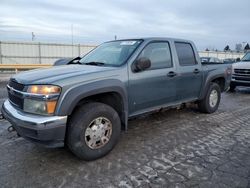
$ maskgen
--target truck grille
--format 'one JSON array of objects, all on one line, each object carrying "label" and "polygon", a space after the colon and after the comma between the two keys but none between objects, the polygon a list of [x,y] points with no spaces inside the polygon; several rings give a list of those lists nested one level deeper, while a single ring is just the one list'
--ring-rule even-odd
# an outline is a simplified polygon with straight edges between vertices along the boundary
[{"label": "truck grille", "polygon": [[[8,94],[9,100],[12,104],[21,109],[23,109],[23,99],[19,96],[15,94],[15,93],[10,90],[8,90]],[[25,86],[22,84],[18,83],[12,79],[11,78],[8,85],[12,88],[14,88],[14,89],[19,91],[23,91],[23,90]]]},{"label": "truck grille", "polygon": [[245,75],[250,76],[250,69],[234,69],[235,74]]},{"label": "truck grille", "polygon": [[10,79],[9,84],[9,86],[17,90],[22,91],[23,91],[24,87],[24,85],[16,82],[14,79]]},{"label": "truck grille", "polygon": [[236,80],[237,81],[249,81],[250,83],[250,69],[234,69],[234,74],[232,75],[232,79]]}]

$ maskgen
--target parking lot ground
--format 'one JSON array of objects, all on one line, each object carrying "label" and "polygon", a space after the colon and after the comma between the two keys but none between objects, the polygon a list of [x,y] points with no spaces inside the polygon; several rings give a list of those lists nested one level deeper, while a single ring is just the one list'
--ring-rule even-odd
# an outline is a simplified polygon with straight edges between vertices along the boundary
[{"label": "parking lot ground", "polygon": [[95,161],[89,162],[79,160],[66,149],[48,149],[40,147],[22,138],[17,137],[15,133],[8,133],[7,129],[10,124],[5,121],[0,121],[0,187],[106,187],[218,187],[250,187],[250,89],[240,88],[236,93],[223,93],[219,110],[213,114],[201,114],[192,106],[179,110],[173,109],[145,116],[135,119],[129,121],[129,128],[127,132],[123,132],[119,142],[112,152],[103,158]]}]

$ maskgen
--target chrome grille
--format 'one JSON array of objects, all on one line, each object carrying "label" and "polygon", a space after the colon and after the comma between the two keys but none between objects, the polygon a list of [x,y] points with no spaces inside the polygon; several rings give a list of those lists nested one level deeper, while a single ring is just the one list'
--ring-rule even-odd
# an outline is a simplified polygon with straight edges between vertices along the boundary
[{"label": "chrome grille", "polygon": [[250,77],[250,69],[234,69],[235,74],[245,75],[249,75]]},{"label": "chrome grille", "polygon": [[8,85],[13,88],[20,91],[23,91],[24,87],[24,85],[17,82],[13,79],[10,79],[9,84]]},{"label": "chrome grille", "polygon": [[23,91],[23,90],[25,86],[22,84],[16,82],[15,80],[11,79],[10,80],[8,84],[9,88],[8,86],[8,93],[9,101],[15,106],[21,109],[23,109],[23,99],[12,91],[12,88],[19,91]]}]

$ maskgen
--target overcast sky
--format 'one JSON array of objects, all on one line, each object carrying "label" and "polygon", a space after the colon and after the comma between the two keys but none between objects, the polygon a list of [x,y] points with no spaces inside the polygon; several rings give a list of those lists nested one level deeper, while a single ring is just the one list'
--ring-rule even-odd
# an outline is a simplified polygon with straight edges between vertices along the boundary
[{"label": "overcast sky", "polygon": [[115,34],[118,38],[143,37],[155,36],[162,37],[170,37],[190,39],[194,41],[200,50],[207,48],[205,47],[223,49],[228,43],[233,50],[236,43],[250,42],[250,20],[249,16],[250,0],[187,0],[182,1],[172,0],[102,0],[73,0],[69,1],[63,0],[0,0],[0,40],[14,40],[31,41],[31,32],[35,33],[35,41],[40,42],[50,42],[71,43],[71,24],[73,28],[74,43],[79,43],[98,44],[105,41],[114,39]]}]

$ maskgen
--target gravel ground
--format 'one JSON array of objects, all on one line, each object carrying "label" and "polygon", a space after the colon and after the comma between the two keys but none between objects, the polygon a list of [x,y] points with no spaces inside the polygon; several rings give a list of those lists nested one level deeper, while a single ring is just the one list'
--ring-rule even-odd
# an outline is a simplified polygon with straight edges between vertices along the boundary
[{"label": "gravel ground", "polygon": [[[129,127],[128,131],[122,133],[120,141],[112,152],[105,157],[96,161],[88,162],[79,160],[66,149],[48,149],[40,147],[21,138],[17,137],[15,133],[8,133],[7,128],[10,124],[5,121],[0,121],[0,187],[106,187],[214,187],[250,187],[250,92],[250,88],[240,88],[236,93],[223,93],[221,104],[219,110],[213,114],[201,114],[192,106],[178,110],[174,109],[165,111],[142,117],[129,121]],[[2,98],[7,97],[1,88],[0,93]]]}]

